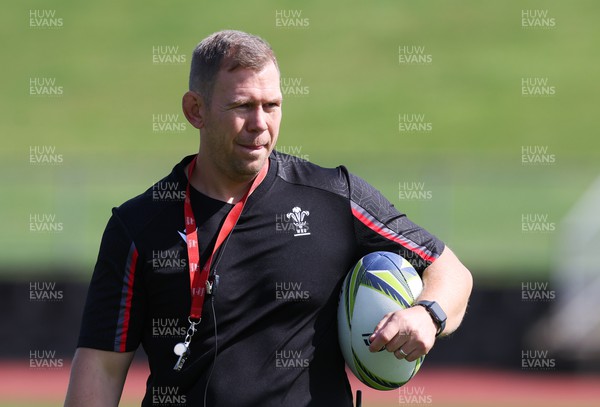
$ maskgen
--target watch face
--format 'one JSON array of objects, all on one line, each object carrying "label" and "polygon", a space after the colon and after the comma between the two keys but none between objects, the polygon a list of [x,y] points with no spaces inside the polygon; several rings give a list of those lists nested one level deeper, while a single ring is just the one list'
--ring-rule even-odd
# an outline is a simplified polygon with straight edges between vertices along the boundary
[{"label": "watch face", "polygon": [[430,305],[429,303],[429,309],[430,307],[431,311],[440,322],[442,322],[446,321],[447,317],[446,315],[438,303],[434,302],[433,301]]},{"label": "watch face", "polygon": [[431,301],[421,300],[414,305],[419,305],[425,307],[435,324],[438,328],[436,335],[436,337],[440,335],[444,330],[446,323],[447,317],[445,313],[437,302]]}]

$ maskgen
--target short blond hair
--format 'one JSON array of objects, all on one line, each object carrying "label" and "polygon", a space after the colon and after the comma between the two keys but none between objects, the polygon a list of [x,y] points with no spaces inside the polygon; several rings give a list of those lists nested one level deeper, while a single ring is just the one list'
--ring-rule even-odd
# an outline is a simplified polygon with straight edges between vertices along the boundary
[{"label": "short blond hair", "polygon": [[200,42],[193,51],[189,81],[189,90],[199,93],[204,99],[206,103],[210,104],[215,81],[218,73],[222,69],[232,71],[238,68],[250,69],[258,71],[265,67],[269,62],[273,62],[279,71],[277,60],[271,47],[265,40],[255,35],[235,30],[224,30],[212,34]]}]

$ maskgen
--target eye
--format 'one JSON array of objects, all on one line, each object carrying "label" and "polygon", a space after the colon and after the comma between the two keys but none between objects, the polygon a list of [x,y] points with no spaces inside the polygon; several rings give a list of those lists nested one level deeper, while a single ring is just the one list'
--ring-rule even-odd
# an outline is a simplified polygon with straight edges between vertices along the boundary
[{"label": "eye", "polygon": [[280,103],[278,102],[270,102],[265,104],[264,107],[265,110],[273,110],[279,107],[280,105]]}]

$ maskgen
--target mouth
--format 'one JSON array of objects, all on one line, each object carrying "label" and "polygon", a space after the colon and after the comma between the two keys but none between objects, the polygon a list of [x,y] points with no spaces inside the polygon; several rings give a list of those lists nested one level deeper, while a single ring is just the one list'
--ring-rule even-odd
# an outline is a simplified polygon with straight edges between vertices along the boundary
[{"label": "mouth", "polygon": [[252,144],[250,145],[238,144],[239,147],[243,150],[249,152],[255,152],[260,151],[264,149],[266,149],[266,145],[256,145]]},{"label": "mouth", "polygon": [[242,147],[251,150],[260,150],[264,148],[264,146],[262,145],[254,146],[256,145],[242,145]]}]

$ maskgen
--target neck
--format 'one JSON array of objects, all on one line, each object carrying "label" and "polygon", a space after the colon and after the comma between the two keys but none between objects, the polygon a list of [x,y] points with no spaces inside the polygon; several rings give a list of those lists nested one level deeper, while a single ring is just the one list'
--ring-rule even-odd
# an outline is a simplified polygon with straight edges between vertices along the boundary
[{"label": "neck", "polygon": [[[241,200],[251,186],[256,176],[249,176],[243,179],[233,179],[215,168],[209,165],[208,161],[202,159],[198,156],[195,167],[190,180],[191,186],[202,193],[214,199],[229,203],[234,204]],[[189,163],[184,170],[187,177],[189,167]],[[265,164],[268,169],[269,163],[268,158]]]}]

